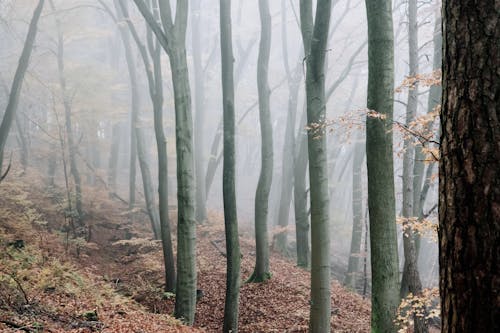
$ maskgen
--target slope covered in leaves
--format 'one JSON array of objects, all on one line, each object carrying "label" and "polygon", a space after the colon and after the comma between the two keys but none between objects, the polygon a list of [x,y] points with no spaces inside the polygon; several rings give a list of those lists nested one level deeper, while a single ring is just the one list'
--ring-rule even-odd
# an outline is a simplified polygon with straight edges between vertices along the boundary
[{"label": "slope covered in leaves", "polygon": [[[197,251],[198,285],[200,292],[194,329],[182,326],[168,315],[173,313],[174,295],[162,291],[163,269],[160,243],[151,239],[147,217],[140,211],[129,212],[122,203],[113,201],[102,191],[85,189],[87,239],[66,238],[63,208],[63,194],[58,190],[47,191],[35,179],[22,183],[3,183],[0,187],[0,244],[2,248],[0,286],[0,330],[15,331],[16,326],[25,326],[30,331],[36,331],[37,324],[52,332],[158,332],[221,331],[224,304],[225,282],[224,232],[222,215],[211,212],[208,224],[198,227]],[[272,280],[262,284],[242,284],[240,299],[240,332],[307,332],[309,305],[309,272],[298,268],[288,260],[274,253],[271,258]],[[357,295],[343,289],[337,282],[332,282],[332,332],[369,332],[370,314],[369,303]],[[255,257],[254,246],[248,230],[243,230],[240,236],[242,252],[242,274],[243,282],[252,272]],[[17,239],[24,239],[24,249],[14,249],[11,243]],[[27,303],[12,276],[20,281],[29,299]],[[26,267],[18,263],[27,258],[30,264]],[[98,318],[89,318],[94,310]],[[174,224],[176,215],[173,211],[171,217]],[[174,244],[176,240],[174,225],[173,232]]]}]

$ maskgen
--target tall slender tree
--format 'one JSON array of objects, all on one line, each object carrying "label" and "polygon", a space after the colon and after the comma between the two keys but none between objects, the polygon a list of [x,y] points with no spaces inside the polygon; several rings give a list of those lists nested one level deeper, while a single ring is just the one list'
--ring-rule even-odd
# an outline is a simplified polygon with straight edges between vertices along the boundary
[{"label": "tall slender tree", "polygon": [[[168,172],[166,140],[163,128],[163,91],[161,67],[161,50],[158,43],[154,42],[151,29],[147,28],[147,48],[141,41],[136,30],[134,25],[128,17],[128,11],[126,5],[123,0],[115,0],[125,15],[126,22],[139,49],[145,68],[149,89],[150,96],[153,106],[155,135],[157,143],[158,161],[158,173],[159,213],[160,235],[162,242],[165,272],[165,290],[171,292],[175,290],[176,277],[170,227],[170,223],[168,213]],[[130,54],[127,58],[127,62],[133,65],[133,60]],[[135,72],[133,68],[129,68],[129,72]],[[126,49],[126,55],[131,52]],[[150,57],[153,64],[150,66]],[[142,135],[142,133],[138,133],[136,136]],[[134,84],[137,85],[136,80]]]},{"label": "tall slender tree", "polygon": [[288,102],[288,110],[286,120],[285,136],[283,148],[283,155],[281,178],[282,178],[279,202],[278,225],[284,229],[276,235],[274,247],[280,252],[284,254],[288,254],[287,241],[287,232],[286,227],[288,227],[290,206],[292,196],[293,184],[293,173],[295,160],[295,129],[299,89],[302,81],[303,71],[300,61],[293,71],[290,67],[288,57],[288,46],[287,13],[286,0],[282,0],[281,5],[281,21],[283,62],[285,69],[287,80],[289,93]]},{"label": "tall slender tree", "polygon": [[201,14],[200,10],[201,0],[193,0],[191,8],[192,16],[192,54],[194,82],[194,98],[195,114],[194,123],[195,127],[194,136],[194,142],[196,182],[196,219],[198,223],[202,223],[207,219],[206,204],[206,194],[204,168],[204,158],[205,154],[203,145],[204,133],[204,122],[205,114],[204,104],[205,100],[204,73],[202,66],[202,36],[203,32],[201,28]]},{"label": "tall slender tree", "polygon": [[500,245],[500,92],[500,21],[498,1],[470,1],[444,0],[443,5],[443,95],[442,99],[439,180],[439,247],[442,332],[500,332]]},{"label": "tall slender tree", "polygon": [[368,24],[368,62],[369,66],[367,106],[369,110],[377,111],[382,117],[367,117],[366,124],[366,147],[368,182],[368,203],[370,226],[370,238],[372,281],[372,332],[377,333],[381,332],[390,333],[396,330],[394,321],[399,301],[399,269],[397,247],[397,236],[395,218],[395,205],[392,128],[394,84],[394,63],[392,8],[392,2],[388,0],[365,0]]},{"label": "tall slender tree", "polygon": [[83,217],[82,204],[82,183],[77,161],[77,147],[74,138],[72,119],[72,108],[70,95],[68,95],[65,69],[64,54],[64,36],[59,17],[54,4],[53,0],[49,1],[52,10],[55,14],[55,18],[57,34],[57,61],[59,84],[61,91],[62,102],[64,107],[65,123],[66,136],[69,152],[70,172],[73,178],[75,187],[75,212],[71,212],[79,223]]},{"label": "tall slender tree", "polygon": [[269,195],[272,181],[273,167],[273,146],[272,129],[270,109],[270,89],[268,83],[268,70],[271,40],[271,18],[268,0],[259,0],[259,8],[261,27],[261,34],[257,70],[257,79],[259,99],[259,106],[261,137],[261,170],[257,187],[255,201],[255,228],[256,250],[256,261],[254,271],[248,281],[251,282],[263,282],[271,277],[269,265],[268,224],[268,215]]},{"label": "tall slender tree", "polygon": [[240,278],[240,249],[239,245],[235,185],[235,125],[233,63],[231,13],[231,0],[220,0],[220,7],[221,56],[222,74],[223,100],[224,135],[224,144],[223,185],[225,230],[227,261],[226,292],[226,297],[224,311],[224,319],[223,332],[238,332],[238,313]]},{"label": "tall slender tree", "polygon": [[[39,0],[39,1],[35,9],[29,26],[27,35],[14,77],[12,85],[10,90],[7,107],[6,107],[0,127],[0,175],[2,170],[4,151],[10,129],[15,118],[25,74],[27,70],[38,28],[38,24],[44,5],[44,0]],[[7,172],[0,176],[0,181],[6,176]]]},{"label": "tall slender tree", "polygon": [[[328,172],[327,161],[326,136],[322,133],[308,131],[308,140],[309,170],[311,214],[311,290],[310,332],[330,332],[331,303],[330,296],[330,247],[329,214]],[[313,9],[311,0],[300,0],[300,11],[301,27],[307,66],[306,77],[307,119],[308,124],[323,124],[326,114],[325,77],[325,62],[332,4],[330,0],[318,0],[313,20]]]},{"label": "tall slender tree", "polygon": [[178,241],[177,258],[177,269],[178,273],[176,287],[175,316],[189,325],[193,325],[196,306],[196,287],[197,281],[195,245],[196,241],[195,198],[193,148],[193,130],[191,106],[191,98],[185,45],[187,22],[188,2],[178,0],[175,10],[175,19],[172,15],[172,8],[169,0],[158,1],[161,21],[161,26],[157,21],[146,5],[142,0],[134,0],[137,7],[156,36],[158,41],[169,57],[174,94],[176,130],[178,219],[177,237]]},{"label": "tall slender tree", "polygon": [[[422,292],[422,285],[417,263],[417,257],[416,240],[412,225],[407,221],[414,216],[414,179],[415,157],[415,138],[411,135],[406,135],[404,142],[403,167],[403,192],[402,215],[405,220],[403,224],[404,272],[401,285],[400,297],[405,297],[409,291],[414,295],[420,295]],[[408,31],[409,53],[409,77],[415,77],[419,71],[419,59],[417,7],[417,0],[408,0]],[[406,125],[409,126],[415,119],[418,107],[418,82],[408,91],[408,96],[406,112]],[[415,333],[420,333],[427,332],[428,330],[425,318],[414,314],[414,327]]]}]

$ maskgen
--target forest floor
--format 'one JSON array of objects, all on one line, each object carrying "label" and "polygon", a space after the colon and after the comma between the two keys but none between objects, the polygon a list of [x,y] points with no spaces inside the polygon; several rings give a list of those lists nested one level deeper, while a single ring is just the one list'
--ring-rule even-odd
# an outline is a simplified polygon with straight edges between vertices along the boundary
[{"label": "forest floor", "polygon": [[[65,195],[62,189],[47,189],[37,176],[25,176],[20,180],[3,182],[0,186],[0,332],[221,332],[225,291],[225,252],[223,215],[211,211],[207,224],[198,227],[197,250],[198,285],[203,294],[197,304],[195,328],[183,326],[173,318],[174,295],[162,291],[163,271],[161,243],[152,239],[147,216],[140,210],[129,211],[125,204],[109,198],[105,191],[85,188],[84,207],[85,211],[86,239],[68,237],[68,220],[64,216]],[[271,263],[272,279],[262,284],[243,284],[241,288],[239,332],[307,332],[309,308],[309,289],[310,273],[295,266],[294,262],[272,252]],[[360,296],[345,289],[335,280],[332,284],[332,332],[370,332],[370,304]],[[242,282],[252,274],[255,257],[254,246],[250,230],[241,230],[240,237],[242,260]],[[175,226],[176,212],[171,211],[171,223]],[[176,231],[174,226],[172,232],[175,245]]]}]

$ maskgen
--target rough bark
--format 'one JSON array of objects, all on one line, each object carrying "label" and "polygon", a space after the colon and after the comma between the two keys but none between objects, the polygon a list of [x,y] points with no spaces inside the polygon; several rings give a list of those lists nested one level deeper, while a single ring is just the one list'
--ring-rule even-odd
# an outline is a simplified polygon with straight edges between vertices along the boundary
[{"label": "rough bark", "polygon": [[500,269],[499,265],[500,251],[500,110],[499,102],[500,86],[500,25],[498,1],[466,1],[448,0],[443,2],[443,94],[442,98],[439,185],[439,211],[440,285],[442,320],[442,332],[500,332]]},{"label": "rough bark", "polygon": [[370,225],[370,237],[372,280],[372,319],[371,328],[374,333],[384,332],[388,333],[396,331],[394,321],[399,301],[399,269],[397,249],[397,236],[395,218],[395,206],[392,131],[394,75],[394,66],[393,31],[391,1],[387,0],[366,0],[368,24],[368,44],[369,68],[367,108],[385,115],[385,119],[367,117],[366,126],[366,143],[368,182],[368,202]]},{"label": "rough bark", "polygon": [[271,277],[269,265],[268,224],[268,214],[269,196],[271,187],[273,170],[273,146],[272,129],[270,109],[270,89],[268,83],[268,69],[270,52],[271,36],[271,18],[268,0],[259,0],[259,8],[261,27],[261,34],[259,46],[259,52],[257,68],[257,78],[259,101],[259,107],[261,138],[261,169],[256,192],[255,205],[255,228],[256,250],[256,261],[254,271],[247,282],[263,282]]},{"label": "rough bark", "polygon": [[38,28],[38,23],[44,4],[44,0],[40,0],[37,5],[34,11],[23,48],[14,77],[9,96],[7,106],[4,113],[0,127],[0,175],[2,170],[4,152],[5,146],[10,129],[15,118],[17,108],[19,103],[19,99],[25,74],[28,67],[30,58],[32,51]]},{"label": "rough bark", "polygon": [[[311,287],[310,332],[330,332],[331,303],[330,296],[330,252],[329,209],[328,176],[326,140],[325,133],[316,133],[309,130],[308,138],[309,172],[311,212]],[[320,124],[325,120],[326,112],[325,79],[325,62],[331,11],[331,0],[318,0],[316,7],[314,23],[312,25],[312,1],[301,0],[300,4],[301,14],[301,23],[307,67],[306,76],[307,120],[308,124]],[[312,34],[308,35],[307,29],[312,26]],[[310,44],[308,48],[306,41],[310,37]]]},{"label": "rough bark", "polygon": [[223,181],[224,215],[226,244],[227,264],[226,287],[226,295],[224,311],[224,317],[223,332],[238,332],[238,314],[239,298],[240,276],[240,249],[239,245],[235,182],[235,122],[234,97],[233,62],[231,16],[231,0],[220,0],[220,7],[221,54],[222,74],[223,100],[224,135],[224,148]]}]

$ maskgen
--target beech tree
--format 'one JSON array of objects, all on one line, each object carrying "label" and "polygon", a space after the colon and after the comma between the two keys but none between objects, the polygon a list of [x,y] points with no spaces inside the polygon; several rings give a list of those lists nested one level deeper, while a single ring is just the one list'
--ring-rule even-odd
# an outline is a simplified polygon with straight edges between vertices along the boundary
[{"label": "beech tree", "polygon": [[388,333],[396,331],[394,321],[399,302],[399,269],[397,245],[397,235],[395,219],[395,205],[392,128],[394,84],[394,50],[392,14],[392,0],[365,0],[368,24],[368,85],[367,108],[379,113],[382,117],[366,117],[366,151],[368,182],[368,203],[370,226],[370,238],[372,281],[372,318],[371,328],[374,333],[384,332]]},{"label": "beech tree", "polygon": [[[409,291],[414,295],[420,295],[422,292],[422,285],[417,263],[417,258],[416,239],[414,233],[413,228],[409,222],[405,220],[403,224],[404,269],[401,291],[401,298],[406,297]],[[415,138],[410,135],[406,135],[404,142],[403,167],[403,192],[402,215],[403,219],[409,219],[414,215],[414,189],[415,147]],[[419,57],[417,7],[417,0],[408,0],[408,32],[409,54],[409,77],[415,77],[419,72]],[[418,106],[418,91],[418,82],[408,90],[408,97],[406,111],[406,125],[409,126],[415,119]],[[429,331],[428,330],[425,318],[414,315],[414,329],[416,333],[421,333]]]},{"label": "beech tree", "polygon": [[500,112],[499,98],[500,86],[500,53],[498,48],[500,37],[500,21],[498,13],[498,1],[471,1],[444,0],[443,5],[443,89],[441,119],[439,182],[439,253],[442,332],[500,332],[499,246],[500,242]]},{"label": "beech tree", "polygon": [[269,266],[268,223],[268,217],[269,195],[271,187],[273,170],[273,147],[272,128],[270,110],[270,89],[268,83],[268,70],[271,40],[271,18],[268,0],[259,0],[259,10],[261,26],[261,36],[259,46],[259,50],[257,74],[257,80],[259,99],[259,107],[261,138],[261,170],[258,182],[255,199],[255,228],[256,250],[256,261],[254,271],[247,282],[263,282],[271,277]]},{"label": "beech tree", "polygon": [[222,80],[223,96],[224,142],[223,182],[224,214],[226,246],[227,262],[226,289],[226,297],[224,311],[224,319],[223,332],[238,332],[238,314],[239,298],[240,276],[240,250],[239,243],[235,183],[235,122],[233,64],[231,15],[231,0],[220,0],[220,17]]},{"label": "beech tree", "polygon": [[[331,303],[330,296],[330,253],[329,210],[328,175],[326,140],[324,133],[319,134],[308,131],[308,149],[311,211],[311,291],[310,332],[330,332]],[[326,109],[325,82],[325,62],[331,11],[331,0],[318,0],[313,21],[313,6],[311,0],[300,0],[300,20],[307,67],[306,76],[307,119],[307,124],[321,124],[325,121]]]},{"label": "beech tree", "polygon": [[175,316],[189,325],[193,325],[196,306],[196,287],[197,281],[195,244],[196,240],[195,201],[193,146],[193,129],[191,107],[191,98],[185,45],[188,7],[188,1],[178,1],[175,10],[175,17],[172,17],[172,8],[169,0],[158,2],[161,21],[161,26],[142,0],[134,0],[135,4],[154,33],[159,43],[168,55],[171,69],[174,94],[176,133],[178,221],[177,234],[178,243],[177,254],[177,273],[175,311]]}]

